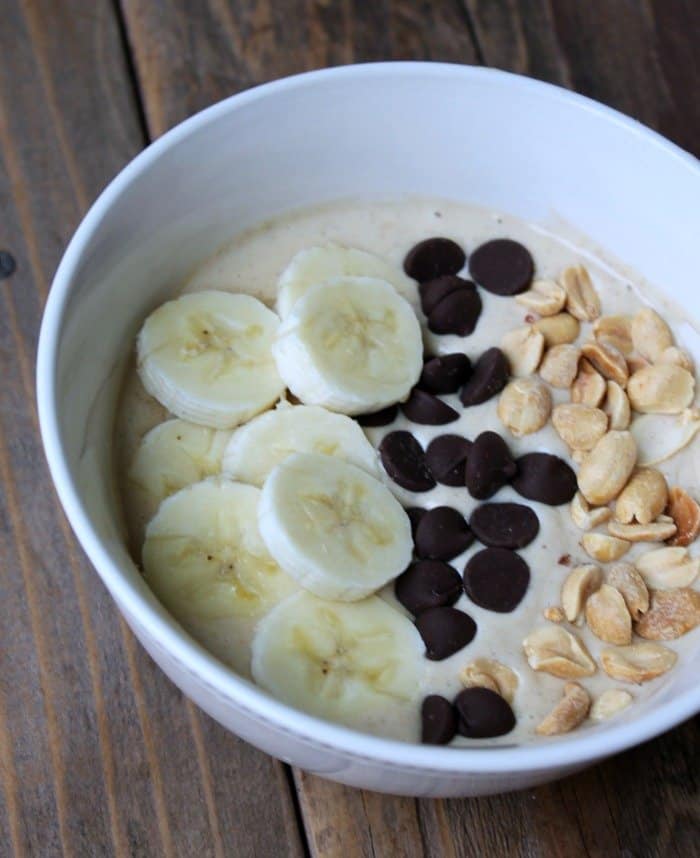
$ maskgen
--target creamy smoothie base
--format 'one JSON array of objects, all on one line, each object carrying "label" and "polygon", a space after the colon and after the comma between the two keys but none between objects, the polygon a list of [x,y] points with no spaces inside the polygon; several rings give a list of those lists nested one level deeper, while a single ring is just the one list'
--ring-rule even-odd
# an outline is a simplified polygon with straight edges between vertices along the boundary
[{"label": "creamy smoothie base", "polygon": [[[294,256],[306,248],[334,243],[371,252],[401,271],[406,253],[418,242],[439,235],[457,241],[469,256],[479,245],[496,238],[510,238],[525,245],[535,261],[534,280],[556,280],[570,266],[585,265],[600,299],[603,316],[633,316],[645,305],[653,306],[672,329],[676,344],[700,362],[700,336],[681,310],[617,266],[603,260],[585,247],[515,218],[455,202],[410,198],[394,201],[340,202],[275,219],[239,236],[199,268],[186,284],[174,284],[173,295],[214,290],[252,295],[274,310],[278,279]],[[572,520],[569,502],[557,507],[526,499],[508,484],[487,500],[477,500],[463,487],[438,484],[427,492],[410,492],[393,481],[379,468],[383,481],[405,508],[451,506],[468,520],[475,509],[485,503],[515,502],[531,507],[540,522],[536,539],[517,551],[530,567],[530,581],[524,597],[513,611],[501,614],[478,606],[463,593],[454,605],[475,620],[477,633],[469,644],[444,660],[432,661],[407,647],[406,658],[420,661],[421,687],[417,700],[382,712],[358,714],[352,726],[407,741],[420,741],[420,700],[433,693],[452,700],[464,687],[459,673],[477,659],[493,659],[509,667],[518,678],[511,704],[517,720],[514,728],[503,736],[486,739],[454,738],[453,745],[514,744],[541,740],[534,730],[561,700],[566,680],[532,669],[523,650],[523,639],[543,625],[572,631],[585,645],[598,666],[594,675],[577,679],[594,701],[611,688],[630,692],[634,702],[619,718],[634,717],[634,705],[667,682],[673,671],[642,685],[613,680],[600,666],[600,653],[610,646],[592,633],[587,623],[551,623],[544,617],[561,605],[561,586],[576,566],[598,563],[580,545],[584,533]],[[514,458],[536,451],[556,455],[578,470],[570,449],[549,419],[538,431],[515,438],[498,413],[500,393],[481,404],[464,408],[457,393],[439,396],[460,415],[446,425],[426,425],[410,421],[402,411],[386,426],[364,426],[365,435],[376,449],[390,432],[406,430],[426,449],[432,440],[447,433],[473,440],[483,431],[492,430],[504,438]],[[149,430],[173,416],[145,391],[133,364],[127,375],[116,417],[115,440],[123,503],[134,557],[140,562],[144,528],[154,512],[144,500],[142,488],[127,477],[143,440]],[[479,288],[482,310],[474,331],[468,336],[431,333],[422,317],[425,355],[467,354],[473,362],[512,331],[534,322],[539,316],[510,296],[499,296]],[[250,677],[250,646],[260,618],[232,620],[213,611],[187,627],[192,635],[243,676]],[[671,457],[653,466],[663,474],[669,486],[680,486],[693,498],[700,497],[700,458],[693,442]],[[645,451],[682,432],[679,415],[633,415],[632,432],[636,420],[644,420],[643,440]],[[676,639],[658,641],[683,659],[696,657],[700,644],[700,633],[691,631]],[[202,440],[211,446],[211,471],[214,475],[230,429]],[[485,546],[475,540],[463,553],[447,561],[461,575],[467,562]],[[620,560],[631,563],[664,543],[636,542]],[[382,599],[402,614],[411,617],[395,596],[393,580],[378,592]],[[571,401],[570,391],[549,386],[553,406]],[[582,320],[578,346],[592,338],[592,325]],[[690,556],[697,557],[697,543],[689,546]],[[586,729],[595,722],[585,720],[577,729]],[[597,564],[607,571],[612,564]],[[605,524],[595,530],[607,533]]]}]

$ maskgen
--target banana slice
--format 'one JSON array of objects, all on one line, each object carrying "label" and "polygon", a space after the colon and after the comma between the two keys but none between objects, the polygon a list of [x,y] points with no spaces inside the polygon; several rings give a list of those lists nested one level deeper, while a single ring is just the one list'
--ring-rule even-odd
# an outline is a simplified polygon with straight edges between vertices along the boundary
[{"label": "banana slice", "polygon": [[222,660],[245,673],[249,670],[249,645],[256,622],[274,605],[297,589],[295,582],[281,570],[267,550],[257,527],[257,511],[260,495],[260,489],[215,476],[183,489],[165,500],[148,526],[142,554],[145,579],[160,600],[185,629]]},{"label": "banana slice", "polygon": [[216,430],[175,418],[159,424],[145,434],[137,448],[127,474],[125,506],[127,510],[132,538],[141,547],[144,527],[154,516],[163,500],[183,488],[221,471],[221,462],[225,447],[231,436],[228,431]]},{"label": "banana slice", "polygon": [[258,523],[263,540],[278,564],[302,586],[322,598],[355,601],[377,590],[404,570],[410,562],[413,546],[409,520],[403,508],[385,486],[359,468],[334,457],[307,453],[295,453],[275,468],[265,482],[258,510]]},{"label": "banana slice", "polygon": [[405,275],[400,268],[373,254],[356,248],[350,248],[335,244],[330,244],[323,246],[316,246],[301,250],[293,258],[278,280],[277,311],[283,319],[290,313],[296,301],[306,293],[311,286],[344,276],[355,276],[377,278],[388,282],[417,311],[420,306],[417,285],[415,281]]},{"label": "banana slice", "polygon": [[261,486],[274,467],[295,452],[319,453],[340,458],[361,468],[371,475],[378,475],[376,452],[357,423],[349,417],[331,412],[317,406],[294,406],[282,401],[274,410],[260,415],[233,432],[223,457],[223,471],[239,481]]},{"label": "banana slice", "polygon": [[313,286],[296,302],[290,315],[282,322],[272,349],[279,373],[295,396],[306,404],[321,405],[331,410],[352,415],[375,411],[406,397],[421,373],[423,350],[420,325],[415,314],[406,301],[400,297],[388,282],[370,278],[344,277]]},{"label": "banana slice", "polygon": [[258,300],[249,296],[216,291],[207,291],[186,295],[162,305],[147,318],[139,334],[137,344],[138,370],[146,390],[177,417],[218,429],[234,427],[270,406],[280,397],[284,388],[271,355],[271,346],[279,325],[279,318]]},{"label": "banana slice", "polygon": [[301,592],[290,597],[273,609],[260,623],[252,645],[252,674],[257,683],[284,702],[315,715],[358,729],[387,736],[406,737],[406,722],[409,718],[410,731],[418,738],[418,704],[423,676],[423,649],[420,636],[412,622],[375,596],[352,604],[324,601],[308,593]]}]

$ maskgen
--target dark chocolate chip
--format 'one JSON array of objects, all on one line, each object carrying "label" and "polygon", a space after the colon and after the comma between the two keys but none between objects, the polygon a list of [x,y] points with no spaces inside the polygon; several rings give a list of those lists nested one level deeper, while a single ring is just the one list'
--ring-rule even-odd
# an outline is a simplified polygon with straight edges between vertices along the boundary
[{"label": "dark chocolate chip", "polygon": [[430,608],[453,605],[463,592],[463,580],[453,567],[439,560],[421,560],[411,564],[395,581],[395,593],[397,600],[415,617]]},{"label": "dark chocolate chip", "polygon": [[412,536],[415,541],[415,535],[416,529],[420,521],[427,511],[425,509],[417,507],[412,507],[405,509],[405,511],[410,521]]},{"label": "dark chocolate chip", "polygon": [[466,289],[472,291],[476,291],[475,284],[471,281],[452,275],[448,275],[424,282],[419,284],[419,293],[422,310],[427,317],[443,299],[456,292]]},{"label": "dark chocolate chip", "polygon": [[505,442],[500,435],[492,431],[487,431],[480,434],[474,441],[467,460],[465,470],[465,483],[472,497],[481,500],[487,499],[494,495],[498,490],[512,480],[516,473],[516,465]]},{"label": "dark chocolate chip", "polygon": [[465,354],[459,353],[453,353],[447,355],[434,357],[425,362],[418,384],[420,388],[434,394],[440,394],[455,393],[467,380],[471,371],[471,362]]},{"label": "dark chocolate chip", "polygon": [[452,334],[465,337],[473,333],[482,310],[481,298],[475,288],[455,291],[440,301],[429,314],[428,321],[428,327],[434,334]]},{"label": "dark chocolate chip", "polygon": [[[477,507],[472,513],[469,524],[476,538],[485,545],[498,548],[523,548],[535,539],[539,531],[539,520],[532,508],[516,503],[489,503]],[[426,461],[430,464],[426,452]]]},{"label": "dark chocolate chip", "polygon": [[393,404],[376,412],[360,415],[356,418],[359,424],[364,427],[379,427],[388,425],[394,421],[398,414],[398,404]]},{"label": "dark chocolate chip", "polygon": [[477,630],[476,624],[470,616],[462,611],[451,607],[439,607],[426,610],[416,619],[415,624],[421,636],[426,647],[426,657],[430,660],[442,660],[459,651],[473,640]]},{"label": "dark chocolate chip", "polygon": [[399,485],[413,492],[423,492],[434,488],[436,484],[426,465],[424,452],[418,441],[409,431],[395,431],[386,435],[382,440],[379,446],[379,452],[382,463],[388,475]]},{"label": "dark chocolate chip", "polygon": [[463,552],[473,541],[473,536],[464,517],[456,510],[447,506],[439,506],[427,511],[416,528],[415,543],[416,552],[419,557],[444,560],[450,560]]},{"label": "dark chocolate chip", "polygon": [[0,279],[5,279],[10,277],[16,270],[16,261],[12,254],[4,250],[0,252]]},{"label": "dark chocolate chip", "polygon": [[496,347],[492,347],[483,353],[473,366],[472,373],[462,389],[460,396],[463,405],[468,406],[478,405],[486,401],[504,388],[508,380],[509,374],[509,367],[507,359],[501,350]]},{"label": "dark chocolate chip", "polygon": [[480,687],[470,687],[460,692],[454,702],[459,717],[458,724],[458,730],[461,735],[471,738],[491,738],[507,734],[514,728],[516,721],[512,708],[502,696],[488,688]]},{"label": "dark chocolate chip", "polygon": [[426,744],[439,745],[447,744],[455,737],[457,730],[457,711],[450,701],[439,695],[429,695],[424,699],[421,709],[422,732],[421,741]]},{"label": "dark chocolate chip", "polygon": [[437,397],[418,388],[414,388],[406,402],[402,403],[402,411],[410,420],[416,423],[428,425],[443,425],[459,419],[459,413]]},{"label": "dark chocolate chip", "polygon": [[462,488],[465,484],[465,468],[472,442],[461,436],[453,434],[446,434],[434,438],[429,444],[426,450],[425,457],[427,466],[437,481],[445,485]]},{"label": "dark chocolate chip", "polygon": [[534,268],[532,256],[524,245],[510,239],[496,239],[484,243],[472,253],[469,263],[469,272],[478,284],[488,291],[498,295],[507,296],[518,294],[528,288],[532,279]]},{"label": "dark chocolate chip", "polygon": [[573,498],[577,490],[577,478],[575,473],[567,463],[557,456],[545,453],[531,453],[521,456],[517,461],[517,474],[512,482],[513,487],[519,494],[528,499],[555,506],[567,503]]},{"label": "dark chocolate chip", "polygon": [[463,267],[466,260],[465,252],[457,243],[449,239],[441,237],[434,237],[423,241],[415,245],[408,253],[404,261],[404,272],[421,283],[445,275],[457,274]]},{"label": "dark chocolate chip", "polygon": [[516,553],[504,548],[486,548],[473,555],[467,563],[464,572],[464,585],[466,593],[474,603],[488,610],[501,613],[508,613],[515,609],[524,596],[529,586],[530,572],[528,564]]}]

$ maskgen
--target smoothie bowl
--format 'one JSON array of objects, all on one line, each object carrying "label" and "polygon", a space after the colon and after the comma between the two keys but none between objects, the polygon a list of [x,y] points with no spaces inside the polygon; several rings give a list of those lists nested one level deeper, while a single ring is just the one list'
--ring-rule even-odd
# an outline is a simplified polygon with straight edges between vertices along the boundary
[{"label": "smoothie bowl", "polygon": [[668,729],[700,709],[693,668],[700,646],[699,451],[695,366],[700,357],[694,258],[699,227],[700,170],[697,161],[630,119],[557,88],[491,70],[401,62],[314,72],[257,88],[212,107],[165,135],[126,168],[94,204],[67,250],[51,290],[39,343],[38,390],[42,434],[57,491],[77,536],[137,637],[170,678],[209,714],[248,742],[290,763],[354,786],[412,795],[472,795],[521,788],[564,775]]}]

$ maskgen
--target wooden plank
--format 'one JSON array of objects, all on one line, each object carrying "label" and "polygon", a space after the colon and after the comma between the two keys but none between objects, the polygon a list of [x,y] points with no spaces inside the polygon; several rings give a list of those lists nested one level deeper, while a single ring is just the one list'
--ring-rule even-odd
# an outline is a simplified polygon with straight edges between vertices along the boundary
[{"label": "wooden plank", "polygon": [[[290,791],[281,766],[238,740],[193,709],[136,644],[72,537],[55,499],[38,437],[33,382],[36,336],[51,274],[82,213],[101,188],[144,143],[113,6],[106,0],[85,5],[81,0],[8,1],[4,4],[0,43],[0,203],[3,246],[17,257],[17,273],[0,284],[0,481],[0,599],[4,609],[0,632],[0,824],[6,833],[0,852],[22,855],[208,855],[301,854],[301,845]],[[251,827],[251,795],[264,807],[265,821]],[[210,758],[235,762],[236,773],[211,765]]]},{"label": "wooden plank", "polygon": [[414,3],[409,2],[352,0],[308,2],[304,0],[204,0],[198,4],[196,17],[188,0],[121,0],[151,136],[158,136],[184,118],[218,100],[246,88],[271,79],[324,66],[380,59],[428,59],[470,63],[476,58],[463,9],[454,0]]},{"label": "wooden plank", "polygon": [[529,75],[573,88],[631,115],[674,140],[693,154],[700,154],[700,118],[696,95],[700,88],[700,70],[695,47],[700,41],[700,4],[691,0],[592,0],[583,4],[576,0],[462,0],[471,20],[481,56],[485,64]]}]

